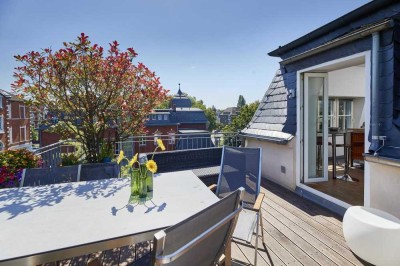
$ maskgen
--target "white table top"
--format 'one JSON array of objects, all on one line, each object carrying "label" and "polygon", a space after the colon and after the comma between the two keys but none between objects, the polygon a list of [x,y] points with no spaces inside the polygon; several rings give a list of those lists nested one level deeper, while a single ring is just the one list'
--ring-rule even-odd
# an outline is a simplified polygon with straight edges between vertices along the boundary
[{"label": "white table top", "polygon": [[188,217],[218,201],[217,197],[190,171],[182,171],[154,175],[154,194],[153,203],[148,201],[145,205],[127,205],[130,193],[130,179],[113,179],[50,185],[46,186],[6,189],[0,190],[0,262],[7,260],[30,256],[40,253],[69,248],[131,235],[139,235],[144,232],[164,228],[174,224]]}]

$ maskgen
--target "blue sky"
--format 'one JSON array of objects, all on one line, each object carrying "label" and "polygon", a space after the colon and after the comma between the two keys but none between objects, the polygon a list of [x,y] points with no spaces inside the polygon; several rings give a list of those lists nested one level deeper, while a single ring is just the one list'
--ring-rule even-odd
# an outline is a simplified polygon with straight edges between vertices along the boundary
[{"label": "blue sky", "polygon": [[82,31],[90,36],[91,41],[106,47],[112,40],[117,40],[123,49],[133,47],[139,54],[137,61],[144,63],[160,77],[163,86],[175,93],[180,82],[183,91],[204,101],[207,106],[215,105],[218,109],[236,105],[239,94],[243,95],[248,103],[262,98],[278,66],[279,59],[267,56],[268,52],[295,39],[368,2],[364,0],[288,0],[284,1],[270,0],[255,0],[251,1],[237,0],[191,0],[115,0],[111,1],[89,0],[84,1],[76,0],[61,1],[57,0],[0,0],[0,88],[10,91],[10,85],[13,81],[12,72],[16,64],[13,55],[48,47],[55,49],[60,48],[63,41],[73,41]]}]

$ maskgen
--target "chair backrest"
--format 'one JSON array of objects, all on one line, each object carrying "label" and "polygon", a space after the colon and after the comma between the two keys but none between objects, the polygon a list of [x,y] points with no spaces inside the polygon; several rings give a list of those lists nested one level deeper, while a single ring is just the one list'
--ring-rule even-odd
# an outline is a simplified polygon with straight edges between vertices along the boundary
[{"label": "chair backrest", "polygon": [[245,208],[250,208],[253,206],[260,191],[261,173],[261,160],[262,148],[252,148],[232,147],[224,146],[222,155],[220,171],[216,192],[217,197],[222,197],[242,186],[245,190],[243,202]]},{"label": "chair backrest", "polygon": [[155,234],[154,241],[154,258],[155,265],[212,265],[216,263],[224,252],[228,242],[232,236],[239,212],[241,211],[241,200],[244,189],[240,188],[211,206],[179,223]]},{"label": "chair backrest", "polygon": [[92,164],[82,164],[81,167],[80,177],[79,181],[86,181],[104,179],[114,178],[118,177],[119,173],[119,168],[117,163],[96,163]]},{"label": "chair backrest", "polygon": [[45,185],[61,183],[76,182],[78,178],[79,172],[79,168],[78,164],[73,166],[58,167],[48,168],[29,168],[23,170],[22,179],[20,185],[21,187]]}]

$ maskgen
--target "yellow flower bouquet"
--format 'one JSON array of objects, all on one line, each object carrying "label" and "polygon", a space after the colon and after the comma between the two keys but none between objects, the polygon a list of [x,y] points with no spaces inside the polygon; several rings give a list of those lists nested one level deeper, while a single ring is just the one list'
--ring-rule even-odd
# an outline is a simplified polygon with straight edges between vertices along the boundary
[{"label": "yellow flower bouquet", "polygon": [[122,149],[116,161],[120,165],[123,160],[129,161],[128,162],[127,166],[130,170],[131,184],[131,189],[130,202],[139,202],[144,200],[148,200],[152,199],[153,195],[153,174],[157,172],[157,165],[154,159],[154,154],[158,149],[165,150],[165,147],[161,139],[157,139],[157,146],[154,151],[152,158],[149,161],[146,154],[140,154],[136,153],[130,161],[125,157]]}]

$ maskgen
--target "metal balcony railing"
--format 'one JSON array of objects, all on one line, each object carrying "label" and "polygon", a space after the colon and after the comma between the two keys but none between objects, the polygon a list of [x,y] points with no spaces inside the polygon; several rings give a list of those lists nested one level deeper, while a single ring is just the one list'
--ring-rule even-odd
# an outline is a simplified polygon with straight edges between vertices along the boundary
[{"label": "metal balcony railing", "polygon": [[242,141],[236,132],[222,132],[220,133],[203,133],[181,134],[149,135],[136,136],[124,141],[116,143],[115,154],[118,154],[122,149],[126,157],[130,158],[137,153],[146,153],[159,152],[159,149],[156,150],[157,144],[157,139],[161,139],[167,151],[184,150],[190,150],[203,149],[217,147],[222,147],[223,145],[230,146],[235,146],[237,147],[242,145]]},{"label": "metal balcony railing", "polygon": [[[115,142],[112,146],[114,157],[118,155],[121,150],[123,150],[126,157],[131,158],[137,153],[152,153],[161,151],[160,149],[156,149],[157,145],[157,139],[161,139],[167,151],[178,151],[204,149],[226,146],[242,146],[242,141],[237,133],[229,132],[220,133],[198,133],[188,134],[144,135],[132,137],[125,141]],[[37,149],[34,153],[41,156],[43,162],[42,167],[52,167],[59,166],[61,163],[63,155],[74,153],[79,157],[83,158],[81,143],[74,140],[65,140]]]}]

